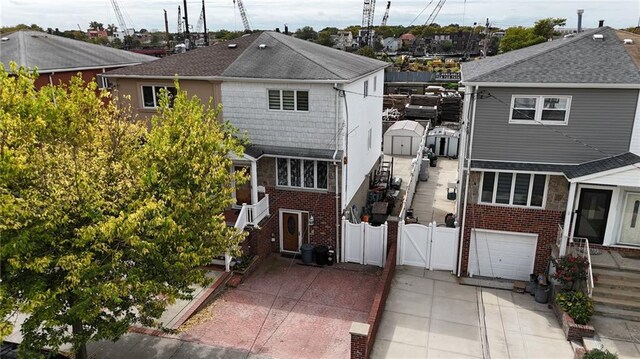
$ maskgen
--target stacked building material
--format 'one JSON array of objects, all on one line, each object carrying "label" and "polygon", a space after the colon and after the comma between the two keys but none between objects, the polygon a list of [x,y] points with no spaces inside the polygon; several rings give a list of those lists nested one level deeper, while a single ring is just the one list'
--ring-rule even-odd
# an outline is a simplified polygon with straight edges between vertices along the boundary
[{"label": "stacked building material", "polygon": [[443,93],[440,101],[440,107],[439,122],[459,122],[461,117],[462,109],[462,99],[458,92],[447,92]]},{"label": "stacked building material", "polygon": [[438,116],[438,107],[436,106],[407,105],[405,108],[405,119],[430,119],[435,120]]},{"label": "stacked building material", "polygon": [[424,95],[412,95],[410,100],[410,104],[412,105],[423,106],[439,106],[440,104],[440,99],[441,99],[440,95],[432,93],[428,93]]},{"label": "stacked building material", "polygon": [[401,94],[393,94],[391,95],[385,95],[383,99],[383,108],[385,109],[390,108],[394,108],[401,112],[404,111],[405,106],[410,103],[410,96]]}]

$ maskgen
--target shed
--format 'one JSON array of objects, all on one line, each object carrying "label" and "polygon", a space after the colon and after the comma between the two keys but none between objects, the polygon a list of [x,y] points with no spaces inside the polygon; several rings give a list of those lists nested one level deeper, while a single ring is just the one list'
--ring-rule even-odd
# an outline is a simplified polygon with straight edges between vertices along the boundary
[{"label": "shed", "polygon": [[459,131],[444,127],[439,126],[429,131],[427,135],[426,146],[432,148],[436,155],[447,157],[458,157]]},{"label": "shed", "polygon": [[419,148],[425,129],[422,125],[414,121],[405,120],[403,121],[399,121],[392,125],[384,134],[384,142],[383,151],[385,154],[396,155],[404,155],[411,156],[416,154]]}]

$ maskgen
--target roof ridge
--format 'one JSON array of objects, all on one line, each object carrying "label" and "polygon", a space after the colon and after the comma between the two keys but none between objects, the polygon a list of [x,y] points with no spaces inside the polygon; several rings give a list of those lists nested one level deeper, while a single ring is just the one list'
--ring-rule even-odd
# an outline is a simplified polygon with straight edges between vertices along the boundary
[{"label": "roof ridge", "polygon": [[24,36],[24,32],[20,31],[18,33],[18,47],[19,59],[20,61],[19,66],[24,67],[28,67],[27,60],[25,38]]},{"label": "roof ridge", "polygon": [[[270,36],[277,41],[308,60],[321,67],[325,70],[331,73],[337,77],[337,78],[341,78],[344,79],[343,77],[319,63],[315,60],[307,56],[296,49],[290,46],[274,36],[273,36],[271,31],[265,31],[264,33],[268,34]],[[302,41],[304,40],[297,39],[296,37],[296,40]],[[289,36],[287,35],[282,35],[285,36]]]},{"label": "roof ridge", "polygon": [[[577,36],[567,38],[565,37],[555,40],[550,41],[564,41],[564,44],[560,44],[556,46],[551,47],[532,56],[523,58],[519,60],[500,66],[496,68],[491,71],[484,73],[480,76],[484,77],[495,73],[500,71],[504,69],[524,62],[529,61],[540,56],[547,54],[559,48],[567,45],[585,37],[587,33],[595,32],[599,29],[603,29],[601,28],[587,29]],[[540,43],[532,46],[536,46],[545,43]],[[611,29],[610,27],[606,26],[605,29]],[[517,49],[512,51],[517,51],[521,49]],[[522,48],[522,49],[525,49],[528,47]]]}]

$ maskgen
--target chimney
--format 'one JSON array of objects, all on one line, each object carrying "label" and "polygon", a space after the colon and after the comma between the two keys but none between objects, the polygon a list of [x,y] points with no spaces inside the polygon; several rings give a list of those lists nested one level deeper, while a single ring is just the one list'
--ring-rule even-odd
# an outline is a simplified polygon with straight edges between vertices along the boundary
[{"label": "chimney", "polygon": [[604,25],[604,21],[606,20],[599,20],[599,24],[598,27],[603,27]]},{"label": "chimney", "polygon": [[578,33],[582,32],[582,16],[584,12],[584,9],[579,9],[577,10],[578,20],[577,31]]},{"label": "chimney", "polygon": [[284,29],[284,33],[285,35],[289,35],[288,27],[285,23]]},{"label": "chimney", "polygon": [[280,29],[279,28],[275,28],[275,32],[280,33]]}]

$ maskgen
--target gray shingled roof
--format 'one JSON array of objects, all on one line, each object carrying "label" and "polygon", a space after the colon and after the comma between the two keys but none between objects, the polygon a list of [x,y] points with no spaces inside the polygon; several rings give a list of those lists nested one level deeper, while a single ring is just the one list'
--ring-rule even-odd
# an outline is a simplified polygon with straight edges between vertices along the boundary
[{"label": "gray shingled roof", "polygon": [[[620,32],[609,27],[603,27],[586,31],[569,38],[563,38],[471,62],[462,64],[462,81],[468,83],[494,82],[499,83],[597,83],[620,84],[640,84],[640,69],[634,60],[634,53],[640,45],[637,41],[630,45],[624,45],[618,35]],[[600,34],[604,35],[604,40],[593,40],[593,34]]]},{"label": "gray shingled roof", "polygon": [[[107,76],[139,76],[144,77],[157,76],[207,77],[306,80],[350,81],[389,65],[385,62],[341,51],[276,32],[261,32],[230,41],[164,58],[155,62],[109,72]],[[232,49],[227,46],[232,43],[238,46]],[[259,48],[262,43],[265,48]]]},{"label": "gray shingled roof", "polygon": [[52,70],[69,70],[85,68],[101,68],[106,67],[125,66],[158,60],[154,57],[135,53],[49,34],[43,32],[22,30],[2,36],[8,39],[0,42],[0,61],[7,69],[11,61],[28,68],[38,68],[40,73],[50,72]]},{"label": "gray shingled roof", "polygon": [[577,178],[610,170],[624,167],[632,165],[640,164],[640,156],[630,152],[597,160],[575,165],[564,165],[537,163],[519,163],[476,160],[472,160],[470,168],[477,169],[515,171],[538,172],[549,172],[562,173],[569,179]]},{"label": "gray shingled roof", "polygon": [[[165,76],[172,77],[176,75],[183,76],[200,76],[205,77],[216,76],[220,76],[231,63],[232,63],[261,35],[257,33],[244,36],[230,41],[218,43],[207,47],[199,48],[180,54],[175,54],[153,62],[116,70],[108,72],[108,76],[116,75],[135,76]],[[235,44],[235,47],[229,47],[230,44]]]},{"label": "gray shingled roof", "polygon": [[[366,57],[341,51],[276,32],[263,32],[255,42],[222,74],[226,77],[277,79],[314,80],[351,80],[388,66],[387,63]],[[263,48],[259,48],[261,44],[267,45]]]}]

